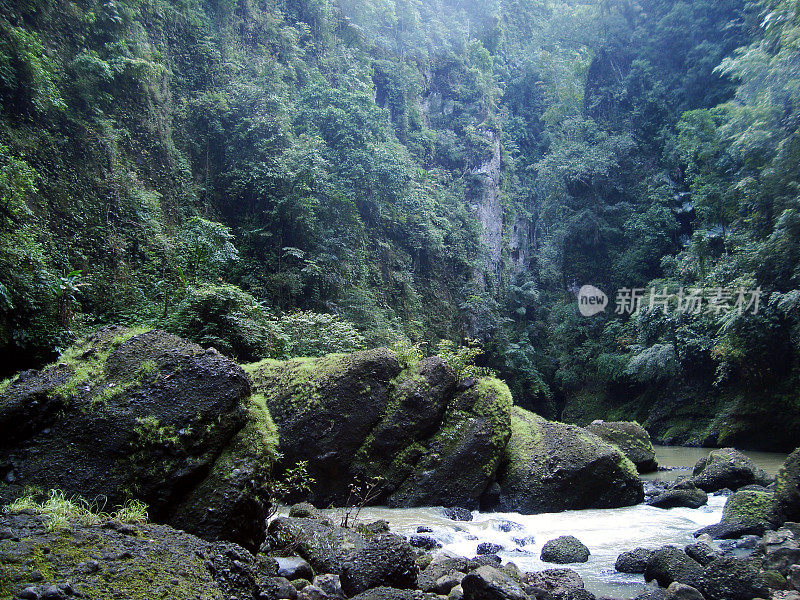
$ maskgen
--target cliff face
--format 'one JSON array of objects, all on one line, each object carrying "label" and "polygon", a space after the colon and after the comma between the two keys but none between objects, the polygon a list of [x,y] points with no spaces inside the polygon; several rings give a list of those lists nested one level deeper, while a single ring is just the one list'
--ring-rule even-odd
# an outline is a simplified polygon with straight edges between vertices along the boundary
[{"label": "cliff face", "polygon": [[485,253],[485,267],[490,272],[498,272],[501,263],[503,246],[504,220],[500,186],[501,180],[501,147],[500,134],[492,130],[486,130],[482,135],[491,143],[491,156],[471,172],[474,177],[474,184],[468,192],[468,198],[470,205],[482,227],[481,240],[483,244]]}]

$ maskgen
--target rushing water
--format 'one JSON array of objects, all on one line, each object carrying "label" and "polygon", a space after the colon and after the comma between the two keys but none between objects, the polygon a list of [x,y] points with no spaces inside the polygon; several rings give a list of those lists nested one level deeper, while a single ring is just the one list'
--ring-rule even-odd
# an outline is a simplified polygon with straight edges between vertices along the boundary
[{"label": "rushing water", "polygon": [[[708,505],[697,509],[676,508],[666,510],[642,505],[617,509],[583,510],[533,515],[522,515],[515,513],[473,513],[474,520],[470,522],[454,522],[444,517],[441,508],[398,509],[366,508],[360,514],[360,521],[367,522],[377,519],[386,519],[395,532],[409,536],[416,533],[419,526],[430,527],[434,532],[424,534],[436,538],[446,550],[468,557],[475,556],[478,543],[491,542],[502,545],[504,549],[500,554],[504,561],[513,561],[523,572],[559,567],[539,560],[542,544],[561,535],[574,535],[590,549],[591,555],[587,564],[567,565],[582,575],[588,590],[598,595],[632,599],[646,588],[643,576],[622,574],[615,571],[614,564],[619,553],[639,547],[656,548],[667,544],[684,545],[692,542],[694,530],[720,521],[725,498],[720,496],[710,496]],[[691,468],[699,458],[707,455],[708,449],[690,448],[656,447],[659,464],[678,469],[654,473],[649,479],[675,480],[679,475],[691,475]],[[746,453],[759,465],[773,475],[787,455],[767,453]]]}]

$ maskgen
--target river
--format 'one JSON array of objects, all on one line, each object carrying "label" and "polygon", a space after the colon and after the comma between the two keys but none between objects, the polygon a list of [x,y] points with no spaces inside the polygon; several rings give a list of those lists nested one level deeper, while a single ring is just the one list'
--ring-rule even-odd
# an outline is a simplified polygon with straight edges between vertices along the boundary
[{"label": "river", "polygon": [[[667,510],[641,505],[617,509],[582,510],[524,516],[517,513],[473,513],[473,521],[456,523],[444,517],[440,508],[399,509],[365,508],[358,517],[363,523],[382,518],[389,522],[393,531],[409,536],[416,533],[418,526],[430,527],[434,533],[428,533],[443,544],[444,549],[468,557],[475,556],[479,542],[492,542],[502,545],[504,549],[500,554],[504,561],[513,561],[522,571],[536,571],[559,566],[540,562],[539,556],[543,543],[562,535],[574,535],[590,549],[592,555],[586,564],[568,565],[583,577],[588,590],[599,596],[610,596],[616,598],[633,598],[647,588],[642,576],[622,574],[615,571],[614,563],[621,552],[639,547],[656,548],[667,544],[684,545],[693,542],[693,532],[701,527],[719,522],[726,497],[711,495],[707,506],[696,509],[676,508]],[[692,467],[699,458],[707,455],[709,449],[669,447],[656,447],[658,464],[675,469],[646,476],[647,479],[675,480],[681,474],[690,475]],[[772,474],[776,473],[787,455],[774,453],[746,452],[756,463]],[[514,529],[506,531],[509,521]]]}]

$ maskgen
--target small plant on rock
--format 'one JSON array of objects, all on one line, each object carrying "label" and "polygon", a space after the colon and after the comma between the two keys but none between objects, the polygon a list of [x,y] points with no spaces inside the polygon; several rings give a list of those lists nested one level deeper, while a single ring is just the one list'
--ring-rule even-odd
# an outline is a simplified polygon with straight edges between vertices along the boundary
[{"label": "small plant on rock", "polygon": [[359,515],[362,509],[380,496],[383,481],[383,477],[379,476],[375,476],[364,480],[357,480],[350,484],[349,489],[349,494],[346,507],[342,509],[341,526],[346,528],[356,526]]}]

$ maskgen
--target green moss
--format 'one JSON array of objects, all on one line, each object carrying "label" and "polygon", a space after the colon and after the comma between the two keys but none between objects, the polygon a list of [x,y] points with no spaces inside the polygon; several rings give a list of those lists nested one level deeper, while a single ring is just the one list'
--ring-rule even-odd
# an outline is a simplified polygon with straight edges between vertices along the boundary
[{"label": "green moss", "polygon": [[768,521],[771,512],[773,501],[773,494],[769,492],[764,492],[756,490],[740,490],[729,497],[723,510],[722,523],[738,522],[747,523],[760,523]]},{"label": "green moss", "polygon": [[[134,432],[137,437],[137,441],[134,447],[142,449],[153,447],[167,447],[176,448],[180,443],[180,436],[177,430],[171,426],[162,426],[156,416],[150,416],[137,418],[137,423],[134,427]],[[184,434],[191,433],[185,431]]]},{"label": "green moss", "polygon": [[511,414],[511,439],[505,449],[504,459],[512,470],[525,470],[529,468],[530,457],[537,452],[543,440],[543,433],[540,426],[545,420],[541,417],[514,405]]},{"label": "green moss", "polygon": [[11,377],[0,381],[0,394],[4,393],[6,390],[11,384],[15,378],[16,377]]}]

